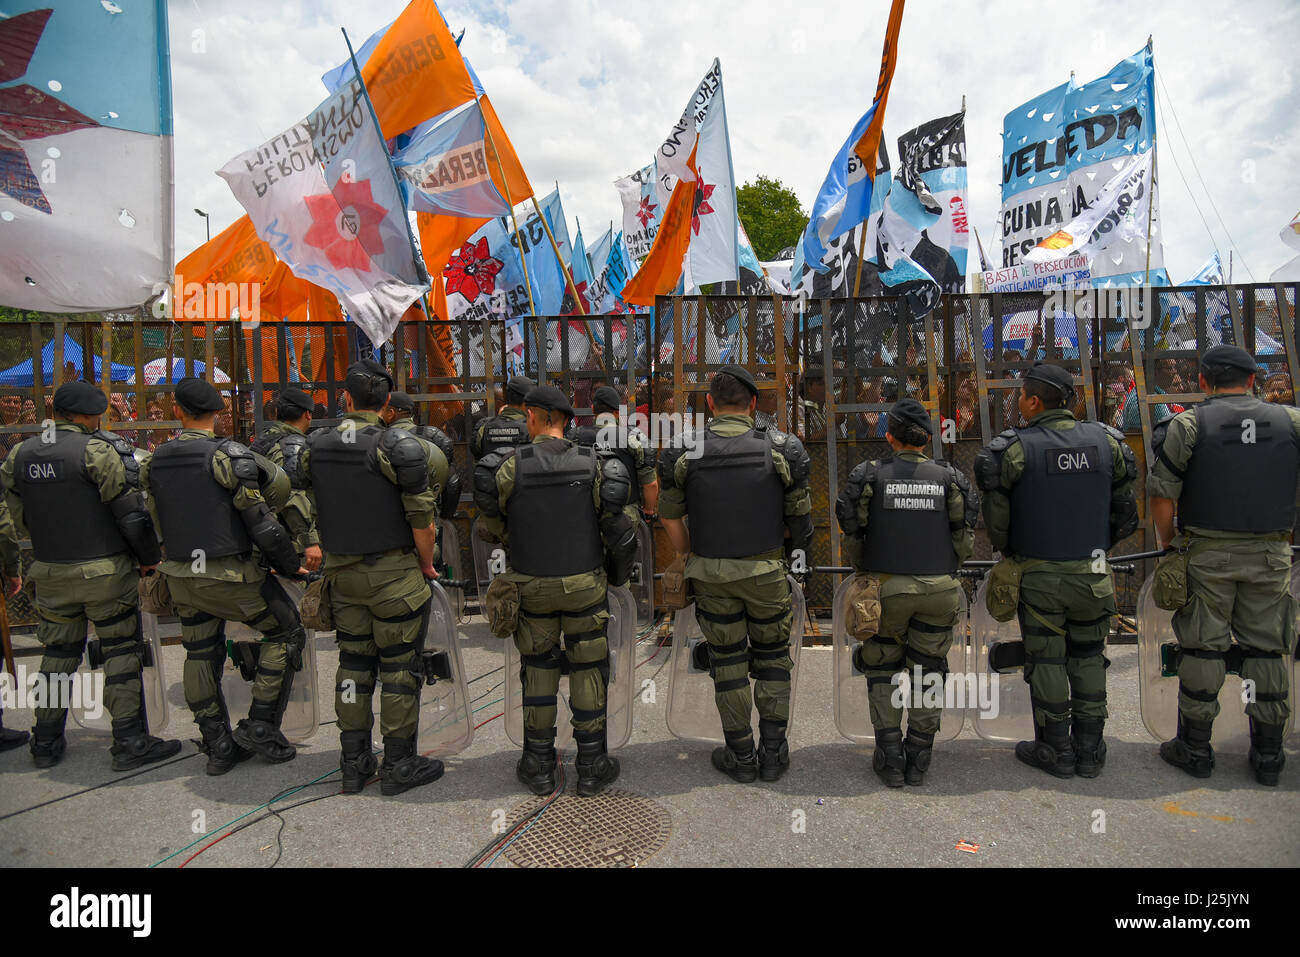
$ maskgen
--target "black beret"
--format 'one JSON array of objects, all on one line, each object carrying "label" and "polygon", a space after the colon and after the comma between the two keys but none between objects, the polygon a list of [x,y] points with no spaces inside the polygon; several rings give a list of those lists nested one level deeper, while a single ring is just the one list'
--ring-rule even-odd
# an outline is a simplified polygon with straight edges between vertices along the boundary
[{"label": "black beret", "polygon": [[225,405],[224,400],[219,392],[213,385],[202,379],[195,377],[186,377],[179,380],[174,393],[176,402],[186,411],[195,414],[223,411]]},{"label": "black beret", "polygon": [[1060,391],[1063,398],[1067,399],[1075,393],[1073,377],[1069,371],[1056,365],[1040,361],[1035,363],[1025,374],[1025,378],[1044,382],[1054,386]]},{"label": "black beret", "polygon": [[282,408],[296,410],[301,414],[314,412],[315,404],[313,398],[302,390],[295,388],[285,388],[279,393],[277,405]]},{"label": "black beret", "polygon": [[108,407],[108,400],[104,393],[92,383],[79,380],[63,384],[54,392],[53,403],[55,409],[78,415],[101,415]]},{"label": "black beret", "polygon": [[904,398],[895,403],[889,411],[888,418],[891,424],[896,421],[902,424],[915,426],[924,430],[927,435],[933,435],[931,418],[928,412],[920,402],[913,398]]},{"label": "black beret", "polygon": [[1225,344],[1212,347],[1203,354],[1200,361],[1200,368],[1202,372],[1211,374],[1231,369],[1236,369],[1250,373],[1257,373],[1257,364],[1251,355],[1245,350],[1239,347]]},{"label": "black beret", "polygon": [[[357,399],[379,401],[393,389],[394,381],[390,373],[380,364],[369,358],[363,358],[348,367],[345,382],[347,390]],[[376,380],[382,380],[384,384],[382,389]]]},{"label": "black beret", "polygon": [[542,385],[531,389],[524,400],[526,406],[539,408],[549,411],[560,411],[570,418],[574,417],[574,411],[569,401],[562,391],[554,386]]},{"label": "black beret", "polygon": [[718,370],[718,374],[726,374],[731,376],[738,380],[751,394],[757,397],[759,391],[756,383],[750,372],[742,366],[731,364],[724,366]]},{"label": "black beret", "polygon": [[595,390],[592,396],[593,403],[616,410],[622,405],[623,400],[619,393],[613,388],[609,386],[601,386]]},{"label": "black beret", "polygon": [[537,382],[525,376],[514,376],[507,381],[504,388],[504,393],[508,404],[518,404],[524,401],[531,391],[537,387]]},{"label": "black beret", "polygon": [[402,411],[413,411],[415,406],[414,402],[408,393],[401,391],[390,392],[389,399],[389,405],[393,408]]}]

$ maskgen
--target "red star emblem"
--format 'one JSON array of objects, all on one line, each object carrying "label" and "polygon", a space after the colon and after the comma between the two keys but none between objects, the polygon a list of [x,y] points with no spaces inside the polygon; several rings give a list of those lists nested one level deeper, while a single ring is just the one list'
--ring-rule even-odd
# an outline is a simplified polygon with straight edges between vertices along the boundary
[{"label": "red star emblem", "polygon": [[642,228],[646,228],[650,222],[654,219],[654,210],[657,209],[657,204],[650,203],[650,197],[641,197],[640,205],[635,215],[641,224]]},{"label": "red star emblem", "polygon": [[708,201],[715,189],[715,185],[705,185],[702,178],[697,175],[696,188],[694,195],[694,205],[692,217],[692,228],[695,235],[699,236],[700,226],[700,217],[715,212],[713,208]]},{"label": "red star emblem", "polygon": [[337,269],[351,268],[363,272],[370,272],[372,257],[381,254],[385,248],[378,227],[389,211],[373,201],[369,179],[354,182],[340,181],[330,193],[306,197],[305,201],[314,221],[304,237],[306,243],[323,251],[333,267]]},{"label": "red star emblem", "polygon": [[500,260],[491,257],[487,238],[482,236],[477,243],[466,242],[451,259],[444,273],[447,295],[458,293],[471,303],[482,294],[490,295],[495,292],[495,278],[504,266]]}]

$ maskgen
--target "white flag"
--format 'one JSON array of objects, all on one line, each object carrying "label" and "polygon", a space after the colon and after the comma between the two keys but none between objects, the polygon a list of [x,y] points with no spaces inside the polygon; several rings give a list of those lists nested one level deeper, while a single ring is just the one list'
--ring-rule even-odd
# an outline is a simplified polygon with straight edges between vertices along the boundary
[{"label": "white flag", "polygon": [[1091,204],[1066,226],[1038,244],[1025,255],[1026,261],[1033,263],[1056,262],[1078,254],[1087,255],[1090,260],[1117,243],[1134,244],[1145,250],[1147,233],[1153,151],[1146,151],[1122,166],[1118,173],[1101,190]]},{"label": "white flag", "polygon": [[737,231],[736,188],[732,166],[725,101],[720,66],[716,60],[710,76],[716,75],[716,87],[709,100],[696,146],[696,186],[689,252],[691,281],[698,286],[718,282],[739,280],[739,247]]}]

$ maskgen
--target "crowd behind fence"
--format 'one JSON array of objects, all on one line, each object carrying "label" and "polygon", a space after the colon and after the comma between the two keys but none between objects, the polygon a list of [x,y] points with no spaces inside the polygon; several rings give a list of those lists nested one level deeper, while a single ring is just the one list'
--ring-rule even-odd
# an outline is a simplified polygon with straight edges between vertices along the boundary
[{"label": "crowd behind fence", "polygon": [[[1061,362],[1076,376],[1076,413],[1123,429],[1139,461],[1142,529],[1114,549],[1116,554],[1142,552],[1154,544],[1146,517],[1146,456],[1152,427],[1202,397],[1197,391],[1197,355],[1214,344],[1233,343],[1254,354],[1261,368],[1256,390],[1266,401],[1293,404],[1297,365],[1295,320],[1298,283],[1159,289],[1145,296],[1032,293],[947,295],[931,313],[916,314],[906,297],[822,300],[775,297],[662,297],[652,314],[590,317],[525,317],[516,324],[491,320],[403,322],[379,350],[347,323],[278,323],[246,328],[238,322],[175,322],[142,316],[95,322],[0,322],[0,448],[6,452],[52,416],[51,394],[62,382],[81,378],[99,383],[110,400],[105,425],[149,450],[180,430],[170,402],[174,383],[185,374],[206,377],[227,397],[216,430],[247,442],[272,417],[276,392],[290,384],[315,396],[318,425],[331,425],[341,416],[344,372],[352,360],[369,355],[392,369],[399,389],[413,395],[421,421],[442,427],[457,443],[455,466],[468,478],[467,434],[500,406],[503,379],[516,373],[554,384],[571,396],[580,424],[590,421],[592,391],[604,383],[619,389],[631,414],[707,415],[704,396],[711,374],[728,362],[747,366],[759,382],[758,422],[799,434],[811,454],[815,534],[810,565],[840,565],[841,553],[832,504],[854,464],[886,453],[885,412],[899,397],[914,396],[931,412],[937,453],[970,474],[976,451],[1003,429],[1022,424],[1016,400],[1020,377],[1038,358]],[[806,585],[809,608],[828,611],[835,579],[813,574]],[[1143,569],[1118,579],[1120,610],[1131,615]],[[472,502],[467,494],[456,517],[467,564]],[[661,569],[672,555],[661,530],[656,555]],[[976,558],[991,557],[982,527],[977,533]],[[16,624],[31,619],[20,600],[11,612]]]}]

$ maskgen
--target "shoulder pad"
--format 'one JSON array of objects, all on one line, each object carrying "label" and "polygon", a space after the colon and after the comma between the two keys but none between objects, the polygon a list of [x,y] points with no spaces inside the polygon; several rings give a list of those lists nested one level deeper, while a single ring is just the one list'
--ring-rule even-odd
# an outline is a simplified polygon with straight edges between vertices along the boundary
[{"label": "shoulder pad", "polygon": [[1107,423],[1097,423],[1101,426],[1105,433],[1118,442],[1122,444],[1126,444],[1125,438],[1125,433],[1119,429]]},{"label": "shoulder pad", "polygon": [[790,468],[792,479],[797,487],[806,484],[811,468],[811,460],[802,442],[797,436],[774,429],[769,429],[766,433],[773,449],[782,454]]},{"label": "shoulder pad", "polygon": [[439,448],[451,463],[454,453],[454,442],[446,433],[434,426],[417,426],[413,433]]},{"label": "shoulder pad", "polygon": [[687,449],[683,443],[668,446],[660,451],[657,466],[661,487],[665,489],[678,487],[675,477],[677,463]]},{"label": "shoulder pad", "polygon": [[112,447],[122,458],[133,457],[136,450],[133,445],[120,435],[100,429],[92,433],[90,437],[103,441]]},{"label": "shoulder pad", "polygon": [[222,451],[232,459],[251,457],[251,450],[246,446],[232,439],[226,439],[219,442],[218,449]]},{"label": "shoulder pad", "polygon": [[857,515],[857,509],[866,487],[873,483],[878,462],[865,459],[851,470],[844,486],[840,491],[835,504],[835,511],[842,533],[850,536],[859,534],[861,530]]},{"label": "shoulder pad", "polygon": [[1162,448],[1167,437],[1169,428],[1174,419],[1170,418],[1152,426],[1150,442],[1152,458],[1152,466],[1155,460],[1161,457]]},{"label": "shoulder pad", "polygon": [[993,439],[986,448],[994,453],[1002,453],[1013,444],[1019,440],[1019,432],[1015,429],[1006,429]]},{"label": "shoulder pad", "polygon": [[382,434],[378,442],[379,447],[384,451],[395,469],[405,467],[419,462],[427,465],[427,454],[421,441],[411,433],[401,429],[387,429]]},{"label": "shoulder pad", "polygon": [[1013,444],[1019,441],[1019,436],[1015,429],[1008,429],[1001,433],[975,455],[974,473],[978,487],[986,492],[1002,489],[1001,472],[1001,465],[1003,454]]},{"label": "shoulder pad", "polygon": [[282,467],[294,488],[301,489],[306,487],[303,474],[303,462],[308,446],[307,436],[288,433],[280,441],[282,456]]}]

